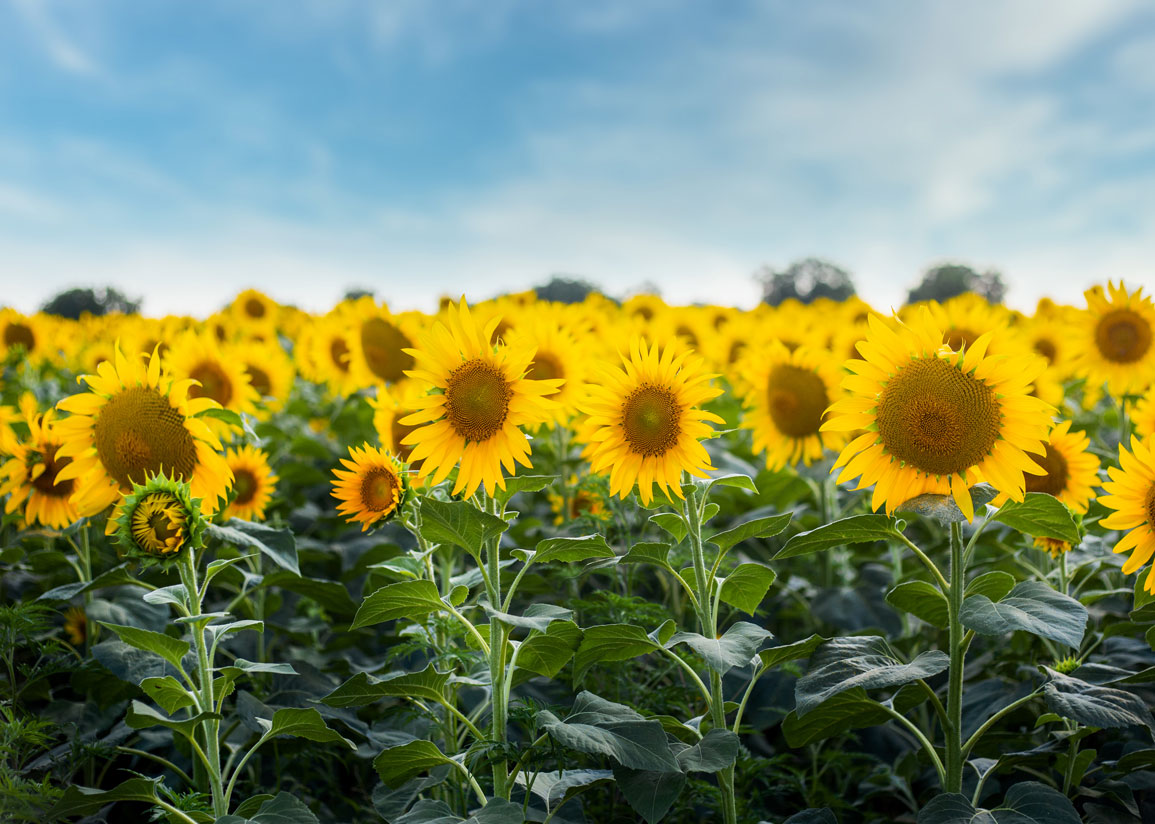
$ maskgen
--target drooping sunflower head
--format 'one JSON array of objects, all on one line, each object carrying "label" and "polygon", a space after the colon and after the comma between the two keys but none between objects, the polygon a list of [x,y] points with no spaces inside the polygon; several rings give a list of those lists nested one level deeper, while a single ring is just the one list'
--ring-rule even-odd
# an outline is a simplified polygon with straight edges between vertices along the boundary
[{"label": "drooping sunflower head", "polygon": [[61,471],[70,463],[70,458],[58,456],[62,441],[55,429],[55,419],[53,411],[40,414],[31,395],[25,395],[21,404],[28,435],[26,439],[19,438],[9,429],[0,440],[0,459],[7,456],[0,468],[0,496],[8,495],[5,511],[12,514],[23,506],[23,516],[26,523],[33,525],[38,523],[53,529],[62,529],[79,519],[73,496],[76,481],[60,478]]},{"label": "drooping sunflower head", "polygon": [[392,518],[403,506],[409,491],[409,486],[403,465],[387,452],[379,448],[365,444],[361,448],[350,447],[350,459],[340,460],[346,469],[335,469],[332,495],[341,502],[337,509],[349,523],[361,523],[362,531]]},{"label": "drooping sunflower head", "polygon": [[539,380],[527,378],[535,350],[521,346],[490,342],[500,318],[492,318],[484,328],[476,323],[463,297],[459,305],[450,305],[444,321],[437,321],[421,338],[418,348],[410,350],[418,367],[407,374],[434,391],[414,401],[417,411],[401,419],[403,425],[420,427],[405,437],[401,443],[413,446],[410,461],[421,461],[419,477],[433,476],[433,485],[442,482],[460,461],[460,469],[452,493],[471,497],[483,482],[490,494],[506,485],[502,469],[513,473],[515,462],[529,467],[530,446],[523,428],[546,422],[554,412],[554,404],[544,396],[555,394],[563,382],[559,379]]},{"label": "drooping sunflower head", "polygon": [[189,379],[177,380],[161,370],[159,357],[154,353],[145,365],[143,358],[126,358],[117,347],[114,363],[102,362],[97,375],[82,376],[90,391],[70,396],[59,403],[58,408],[71,414],[54,425],[62,441],[55,458],[71,458],[71,462],[58,472],[56,481],[75,480],[74,502],[81,517],[95,515],[150,478],[162,473],[190,484],[194,496],[201,500],[205,513],[215,512],[232,476],[220,452],[219,439],[198,415],[219,405],[207,397],[191,398],[188,393],[194,383]]},{"label": "drooping sunflower head", "polygon": [[776,340],[772,340],[750,352],[743,362],[743,385],[747,410],[742,426],[753,430],[754,453],[766,452],[767,468],[774,470],[801,462],[807,465],[821,458],[825,449],[837,449],[846,441],[842,433],[820,430],[828,408],[841,394],[839,363],[828,351],[802,346],[792,352]]},{"label": "drooping sunflower head", "polygon": [[1106,383],[1109,392],[1117,396],[1143,392],[1155,379],[1155,306],[1149,296],[1144,297],[1142,287],[1129,294],[1123,284],[1108,283],[1106,295],[1101,288],[1086,291],[1087,308],[1079,322],[1079,334],[1072,340],[1072,367],[1076,374],[1087,377],[1088,391],[1092,391]]},{"label": "drooping sunflower head", "polygon": [[1044,453],[1043,441],[1051,424],[1052,407],[1029,394],[1031,383],[1045,364],[1038,357],[986,356],[987,334],[959,353],[945,345],[941,328],[925,308],[905,323],[870,318],[868,338],[857,346],[864,359],[845,362],[851,374],[842,382],[849,395],[833,404],[823,429],[839,432],[865,431],[845,446],[833,468],[843,468],[840,480],[859,478],[858,490],[874,484],[873,509],[885,506],[888,513],[907,500],[923,493],[951,494],[968,519],[973,518],[973,505],[968,487],[981,480],[1019,501],[1025,488],[1024,471],[1039,471],[1027,453]]},{"label": "drooping sunflower head", "polygon": [[[1132,436],[1130,452],[1120,445],[1119,466],[1108,466],[1109,481],[1102,485],[1107,494],[1097,499],[1105,506],[1114,511],[1099,522],[1103,528],[1127,532],[1114,546],[1114,553],[1131,553],[1123,568],[1123,572],[1128,574],[1136,572],[1147,564],[1155,553],[1155,447],[1153,438],[1140,438]],[[1145,591],[1155,594],[1155,565],[1147,575],[1144,585]]]},{"label": "drooping sunflower head", "polygon": [[255,447],[246,445],[238,449],[229,449],[226,454],[226,460],[233,476],[233,497],[223,513],[223,517],[228,518],[234,517],[246,520],[263,520],[278,479],[269,467],[267,454]]},{"label": "drooping sunflower head", "polygon": [[682,497],[680,478],[683,470],[700,477],[713,466],[700,440],[713,432],[709,422],[724,423],[720,417],[699,407],[723,391],[709,383],[714,376],[704,371],[702,360],[671,343],[662,348],[635,337],[621,366],[602,366],[600,380],[590,384],[585,409],[588,415],[589,440],[593,445],[591,464],[594,471],[610,473],[610,493],[624,498],[637,486],[643,504],[652,501],[655,482],[667,495]]},{"label": "drooping sunflower head", "polygon": [[133,491],[123,497],[110,520],[115,526],[115,537],[124,554],[150,562],[177,558],[182,551],[195,551],[203,546],[203,534],[207,523],[201,512],[200,502],[194,499],[187,483],[159,474],[149,478],[144,484],[134,484]]}]

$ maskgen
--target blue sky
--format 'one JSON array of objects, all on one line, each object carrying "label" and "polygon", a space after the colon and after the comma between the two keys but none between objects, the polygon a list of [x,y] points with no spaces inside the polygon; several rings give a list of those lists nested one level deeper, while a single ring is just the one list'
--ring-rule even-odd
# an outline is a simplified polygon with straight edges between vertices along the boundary
[{"label": "blue sky", "polygon": [[349,286],[369,286],[396,308],[429,307],[441,292],[480,297],[541,282],[553,272],[577,273],[620,295],[653,281],[671,301],[709,300],[749,306],[757,299],[752,271],[812,254],[830,258],[854,272],[862,296],[882,307],[898,303],[925,265],[950,258],[1002,269],[1011,285],[1010,303],[1029,309],[1042,293],[1077,303],[1085,286],[1111,277],[1155,287],[1155,6],[1140,0],[973,2],[751,2],[464,0],[197,2],[0,0],[0,300],[30,311],[56,290],[72,284],[111,283],[146,298],[146,311],[206,314],[247,285],[310,309],[327,309]]}]

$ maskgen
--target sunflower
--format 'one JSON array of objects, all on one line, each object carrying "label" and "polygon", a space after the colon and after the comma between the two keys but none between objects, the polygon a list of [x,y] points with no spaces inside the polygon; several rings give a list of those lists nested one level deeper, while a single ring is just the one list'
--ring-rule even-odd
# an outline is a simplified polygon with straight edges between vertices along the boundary
[{"label": "sunflower", "polygon": [[[1081,514],[1086,513],[1098,482],[1099,459],[1090,451],[1090,439],[1084,432],[1070,432],[1071,421],[1062,421],[1051,430],[1044,442],[1045,454],[1033,458],[1042,471],[1028,470],[1025,474],[1025,492],[1041,492],[1054,496],[1074,511]],[[993,502],[999,506],[1008,499],[1004,493]]]},{"label": "sunflower", "polygon": [[401,316],[393,316],[385,306],[377,304],[372,297],[363,297],[352,304],[347,319],[349,333],[346,338],[349,349],[350,368],[359,383],[364,386],[396,383],[404,379],[406,371],[414,368],[414,358],[407,352],[421,328],[411,312]]},{"label": "sunflower", "polygon": [[556,393],[562,380],[536,380],[525,377],[532,364],[534,349],[489,342],[500,320],[495,317],[483,328],[475,322],[463,297],[459,306],[450,306],[445,321],[438,321],[422,337],[418,349],[410,350],[418,367],[407,374],[437,390],[415,401],[419,411],[400,420],[404,425],[424,425],[404,438],[402,443],[414,445],[411,461],[422,461],[419,476],[424,479],[432,474],[434,484],[442,482],[460,461],[460,470],[452,493],[471,497],[483,482],[489,495],[506,486],[501,468],[512,473],[515,461],[529,468],[530,444],[521,427],[542,424],[554,413],[554,405],[544,396]]},{"label": "sunflower", "polygon": [[249,333],[256,332],[260,337],[265,337],[276,327],[278,313],[280,308],[276,301],[258,290],[248,289],[239,293],[234,299],[230,307],[232,313],[243,329]]},{"label": "sunflower", "polygon": [[1150,385],[1155,374],[1155,308],[1150,297],[1142,295],[1142,287],[1129,294],[1122,284],[1108,283],[1106,296],[1101,289],[1086,290],[1085,295],[1088,305],[1077,326],[1077,333],[1071,343],[1072,367],[1076,374],[1087,378],[1087,391],[1092,394],[1106,382],[1109,392],[1117,397],[1143,392]]},{"label": "sunflower", "polygon": [[587,349],[578,339],[584,339],[583,330],[568,328],[559,312],[536,308],[526,313],[508,334],[508,342],[515,347],[533,349],[534,353],[526,377],[535,380],[563,380],[559,391],[549,399],[556,404],[553,421],[564,426],[576,412],[584,396],[586,368],[589,359]]},{"label": "sunflower", "polygon": [[[187,390],[192,399],[209,398],[224,408],[242,414],[255,412],[258,397],[239,360],[231,349],[222,349],[210,336],[188,332],[174,342],[165,360],[165,364],[177,378],[189,378],[197,382]],[[209,425],[218,434],[223,435],[237,428],[219,420],[210,420]]]},{"label": "sunflower", "polygon": [[307,363],[310,368],[308,377],[316,382],[326,384],[334,395],[348,395],[360,388],[358,379],[350,364],[351,347],[349,342],[347,324],[341,313],[336,311],[326,316],[314,319],[300,347],[308,350],[306,358],[299,358],[299,362]]},{"label": "sunflower", "polygon": [[77,648],[87,640],[87,616],[82,608],[74,606],[65,610],[63,629],[70,643]]},{"label": "sunflower", "polygon": [[233,482],[232,486],[235,496],[222,513],[224,518],[234,517],[246,520],[264,520],[265,510],[271,498],[278,480],[269,467],[267,455],[262,451],[250,446],[244,446],[239,449],[229,449],[226,453],[226,461],[233,475]]},{"label": "sunflower", "polygon": [[776,339],[752,352],[743,362],[742,386],[747,388],[745,403],[748,410],[742,425],[753,430],[753,449],[756,454],[766,451],[767,469],[776,470],[802,461],[806,466],[821,458],[825,448],[837,449],[845,442],[841,433],[820,431],[826,409],[839,395],[839,385],[842,374],[837,359],[824,350],[801,346],[791,352]]},{"label": "sunflower", "polygon": [[55,457],[73,460],[57,474],[57,481],[77,480],[73,501],[81,518],[97,514],[132,490],[134,483],[141,483],[162,471],[187,481],[205,513],[214,513],[232,478],[226,462],[217,450],[221,448],[219,440],[198,415],[219,405],[209,398],[189,398],[193,380],[177,380],[161,370],[159,356],[154,353],[146,364],[143,358],[126,358],[118,347],[113,363],[102,363],[96,375],[81,376],[91,390],[61,400],[57,406],[71,415],[54,425],[63,442]]},{"label": "sunflower", "polygon": [[54,424],[54,413],[50,410],[42,415],[38,413],[33,398],[31,404],[23,403],[24,419],[29,431],[29,437],[22,442],[13,435],[0,439],[0,454],[8,454],[9,458],[0,469],[0,496],[9,495],[5,510],[9,513],[15,512],[24,504],[24,519],[29,525],[38,523],[60,531],[80,518],[73,497],[75,481],[68,479],[60,479],[60,473],[72,460],[58,454],[63,441]]},{"label": "sunflower", "polygon": [[48,355],[50,322],[42,315],[26,316],[10,308],[0,309],[0,360],[5,359],[14,351],[19,350],[26,359],[40,361]]},{"label": "sunflower", "polygon": [[1155,388],[1151,388],[1143,395],[1135,405],[1131,414],[1131,420],[1135,433],[1142,438],[1155,434]]},{"label": "sunflower", "polygon": [[373,423],[380,442],[386,450],[414,469],[419,469],[420,462],[413,461],[411,457],[413,446],[404,443],[404,439],[419,427],[404,424],[401,420],[417,410],[417,401],[423,394],[416,381],[408,379],[389,388],[379,387],[376,396],[368,401],[373,410]]},{"label": "sunflower", "polygon": [[115,532],[116,540],[128,555],[147,561],[176,558],[183,549],[193,551],[203,546],[203,534],[207,524],[201,512],[200,502],[193,498],[188,484],[162,474],[151,476],[145,484],[134,484],[132,491],[122,498],[109,522]]},{"label": "sunflower", "polygon": [[575,476],[571,475],[568,484],[568,495],[564,495],[552,486],[547,493],[551,509],[554,514],[554,524],[560,526],[568,522],[584,518],[595,521],[606,521],[610,516],[603,497],[605,493],[604,478],[600,482],[602,489],[598,489],[598,476],[593,476],[581,481]]},{"label": "sunflower", "polygon": [[[1119,467],[1108,467],[1109,481],[1102,486],[1108,494],[1098,499],[1103,505],[1114,511],[1099,522],[1105,529],[1129,531],[1114,547],[1114,553],[1132,553],[1123,567],[1123,572],[1129,574],[1137,571],[1149,562],[1155,552],[1155,444],[1151,438],[1140,439],[1132,436],[1130,453],[1120,445]],[[1155,565],[1147,574],[1144,589],[1155,595]]]},{"label": "sunflower", "polygon": [[332,495],[342,502],[337,508],[349,523],[361,522],[363,532],[378,523],[394,516],[403,504],[408,491],[408,485],[403,467],[394,457],[384,450],[365,444],[359,449],[355,447],[349,448],[351,460],[342,459],[341,463],[349,470],[335,469]]},{"label": "sunflower", "polygon": [[634,339],[621,367],[603,367],[600,382],[590,384],[586,408],[593,446],[591,460],[593,472],[610,472],[610,494],[625,498],[636,485],[644,505],[652,500],[654,482],[667,494],[682,498],[680,478],[683,470],[700,477],[713,466],[700,440],[714,432],[708,422],[723,423],[722,418],[698,407],[723,391],[710,385],[714,376],[704,371],[701,359],[683,350],[678,355],[672,342],[661,349],[656,345],[650,346],[640,338]]},{"label": "sunflower", "polygon": [[276,411],[282,408],[289,398],[295,378],[295,369],[293,361],[278,342],[248,341],[237,346],[234,354],[254,391],[261,399],[260,404],[266,412]]},{"label": "sunflower", "polygon": [[833,403],[822,429],[838,432],[864,431],[843,448],[832,470],[842,468],[839,481],[859,478],[857,490],[875,484],[871,508],[885,507],[888,514],[905,501],[924,493],[951,494],[968,520],[973,519],[973,504],[967,487],[983,479],[1015,500],[1022,500],[1025,485],[1024,472],[1040,469],[1025,453],[1044,454],[1043,442],[1051,423],[1052,407],[1028,394],[1032,382],[1045,364],[1041,357],[987,356],[988,335],[984,334],[962,352],[955,352],[943,344],[943,331],[925,307],[904,324],[870,317],[867,340],[858,345],[863,359],[844,364],[851,373],[842,383],[851,395]]}]

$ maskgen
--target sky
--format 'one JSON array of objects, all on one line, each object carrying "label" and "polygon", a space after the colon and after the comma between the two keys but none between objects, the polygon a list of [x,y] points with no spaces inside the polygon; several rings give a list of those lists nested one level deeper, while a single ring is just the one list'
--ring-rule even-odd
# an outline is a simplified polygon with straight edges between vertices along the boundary
[{"label": "sky", "polygon": [[139,0],[0,0],[0,302],[29,312],[69,285],[111,284],[143,299],[145,312],[206,315],[250,285],[309,310],[326,310],[351,287],[372,289],[394,309],[431,308],[442,293],[479,299],[540,284],[556,273],[584,278],[619,296],[655,283],[668,301],[754,305],[760,293],[752,273],[809,256],[827,258],[852,272],[862,296],[880,308],[898,305],[926,267],[945,260],[1001,270],[1009,286],[1008,303],[1029,310],[1041,295],[1081,305],[1083,289],[1109,278],[1155,288],[1155,5],[1143,0],[833,0],[821,3],[727,0],[379,0],[270,0],[174,3]]}]

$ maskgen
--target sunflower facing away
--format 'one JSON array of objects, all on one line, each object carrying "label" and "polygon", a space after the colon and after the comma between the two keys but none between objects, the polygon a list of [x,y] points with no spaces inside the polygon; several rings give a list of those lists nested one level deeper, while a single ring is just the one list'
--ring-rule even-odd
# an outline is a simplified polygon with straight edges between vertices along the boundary
[{"label": "sunflower facing away", "polygon": [[[1150,561],[1155,550],[1155,442],[1150,438],[1132,437],[1130,452],[1120,446],[1119,467],[1108,467],[1109,481],[1102,486],[1108,494],[1099,498],[1106,508],[1116,510],[1099,522],[1104,528],[1128,532],[1114,547],[1114,553],[1131,553],[1123,568],[1123,572],[1128,574],[1136,572]],[[1144,589],[1155,595],[1155,565],[1147,574]]]},{"label": "sunflower facing away", "polygon": [[1093,396],[1105,382],[1110,393],[1116,396],[1143,392],[1150,385],[1155,374],[1155,308],[1150,297],[1142,295],[1142,287],[1129,294],[1122,284],[1108,283],[1106,295],[1101,288],[1085,291],[1088,307],[1075,328],[1080,331],[1072,342],[1072,367],[1076,374],[1087,377],[1087,391]]},{"label": "sunflower facing away", "polygon": [[177,380],[160,370],[160,358],[154,352],[146,365],[143,358],[126,358],[117,347],[114,363],[102,362],[97,375],[82,375],[90,390],[61,400],[57,406],[71,415],[54,425],[63,442],[55,458],[70,458],[72,462],[57,473],[57,481],[76,480],[74,499],[80,517],[95,515],[132,490],[134,483],[143,483],[160,472],[188,481],[205,514],[215,512],[232,478],[224,458],[218,452],[221,444],[202,419],[193,416],[217,406],[215,400],[189,397],[192,380]]},{"label": "sunflower facing away", "polygon": [[438,321],[421,338],[419,348],[408,351],[414,356],[418,368],[406,374],[431,386],[436,391],[414,401],[418,411],[400,420],[404,425],[423,425],[405,437],[402,443],[414,446],[409,460],[423,462],[417,472],[422,479],[432,475],[434,484],[440,483],[461,462],[453,494],[464,492],[469,499],[483,482],[489,495],[506,486],[502,470],[513,473],[515,461],[529,468],[530,445],[522,428],[543,423],[553,415],[554,405],[544,396],[556,393],[562,381],[526,379],[534,354],[534,349],[489,342],[501,318],[494,317],[482,328],[476,324],[463,297],[458,306],[450,305],[444,322]]},{"label": "sunflower facing away", "polygon": [[747,412],[742,425],[753,430],[754,453],[766,452],[767,469],[775,470],[802,462],[807,465],[821,458],[825,448],[837,449],[845,442],[840,432],[820,432],[827,408],[839,395],[841,372],[838,361],[826,350],[801,346],[792,352],[777,340],[772,340],[750,353],[741,365],[741,385],[745,388]]},{"label": "sunflower facing away", "polygon": [[345,459],[340,460],[347,470],[335,469],[332,495],[342,503],[336,508],[347,521],[361,523],[363,532],[379,522],[392,518],[403,504],[408,488],[403,466],[392,456],[384,450],[366,444],[359,448],[350,447],[351,460]]},{"label": "sunflower facing away", "polygon": [[31,403],[22,402],[25,421],[29,431],[28,439],[20,440],[7,429],[0,438],[0,454],[9,456],[0,469],[0,496],[9,495],[5,511],[12,514],[24,504],[24,520],[31,525],[38,523],[53,529],[63,529],[80,518],[73,497],[75,482],[69,479],[61,480],[59,476],[62,469],[70,463],[70,458],[58,456],[62,441],[54,422],[54,413],[50,410],[42,415],[35,409],[35,400],[28,396]]},{"label": "sunflower facing away", "polygon": [[264,452],[251,446],[246,445],[239,449],[229,449],[226,454],[226,461],[233,475],[232,487],[236,495],[223,512],[224,519],[234,517],[246,520],[264,520],[265,512],[278,480],[269,467],[267,456]]},{"label": "sunflower facing away", "polygon": [[628,358],[623,356],[623,367],[603,367],[600,381],[590,384],[587,405],[592,470],[610,473],[610,493],[624,499],[636,485],[644,505],[652,500],[654,482],[669,496],[683,497],[680,480],[683,470],[700,477],[713,466],[700,440],[714,432],[708,422],[724,423],[718,415],[699,409],[700,405],[721,394],[722,389],[711,386],[712,375],[704,371],[701,359],[671,344],[663,349],[634,337]]},{"label": "sunflower facing away", "polygon": [[1041,357],[985,356],[989,335],[982,335],[963,352],[954,352],[943,344],[943,332],[925,307],[906,323],[869,318],[868,338],[857,346],[864,360],[850,360],[844,365],[852,374],[842,381],[849,396],[833,403],[824,430],[851,432],[866,430],[846,445],[833,467],[842,469],[839,481],[859,478],[857,490],[875,484],[871,508],[885,507],[887,514],[909,499],[924,493],[951,494],[968,520],[973,519],[973,504],[967,487],[984,480],[1017,501],[1024,497],[1024,473],[1041,469],[1026,453],[1044,454],[1044,441],[1050,427],[1052,407],[1028,393],[1032,382],[1046,363]]}]

